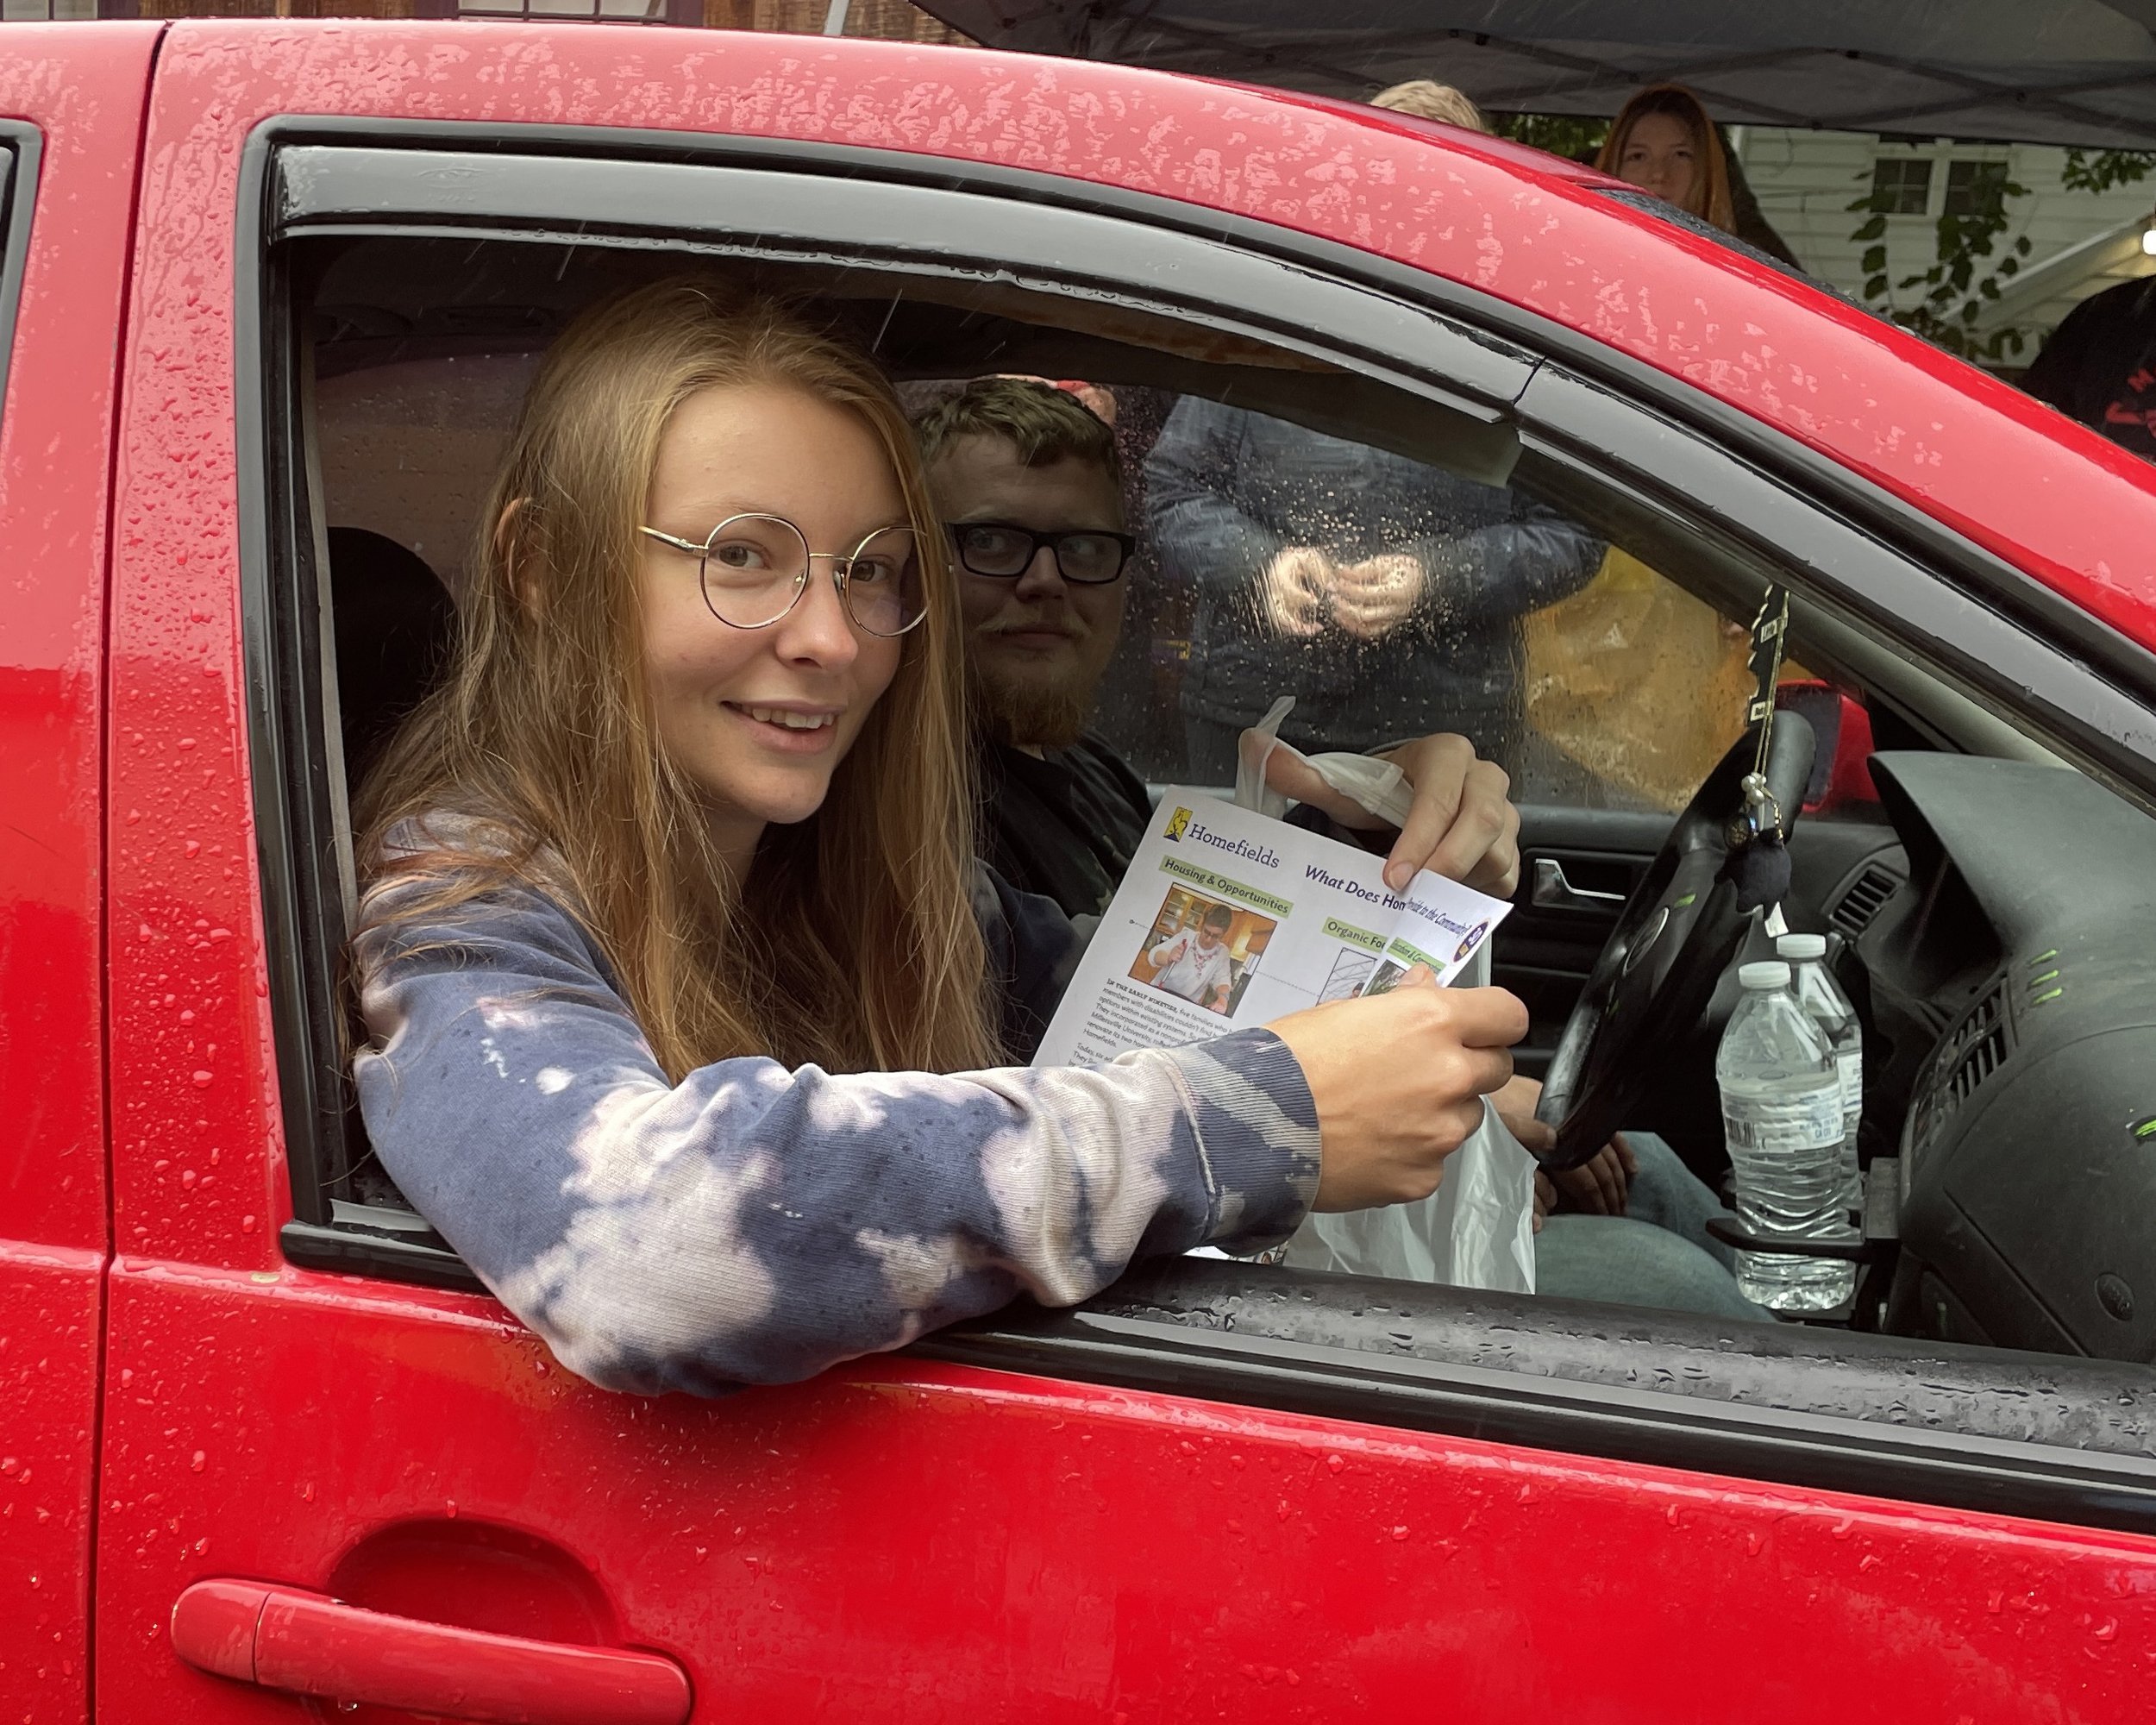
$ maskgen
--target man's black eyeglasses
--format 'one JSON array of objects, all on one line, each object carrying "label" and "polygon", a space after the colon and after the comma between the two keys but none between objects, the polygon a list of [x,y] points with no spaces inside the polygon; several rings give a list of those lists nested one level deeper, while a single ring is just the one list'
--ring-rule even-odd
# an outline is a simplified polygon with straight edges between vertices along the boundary
[{"label": "man's black eyeglasses", "polygon": [[1051,549],[1060,576],[1067,582],[1088,585],[1110,583],[1120,576],[1138,543],[1131,534],[1099,530],[1079,530],[1042,534],[1014,524],[990,522],[951,523],[949,529],[957,561],[970,574],[990,578],[1013,579],[1024,574],[1044,544]]}]

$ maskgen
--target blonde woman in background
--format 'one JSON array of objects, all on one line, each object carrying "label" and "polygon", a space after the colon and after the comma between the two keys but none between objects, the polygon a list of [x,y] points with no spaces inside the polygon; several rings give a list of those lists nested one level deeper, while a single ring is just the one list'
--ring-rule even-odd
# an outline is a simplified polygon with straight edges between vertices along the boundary
[{"label": "blonde woman in background", "polygon": [[1406,81],[1389,87],[1370,98],[1370,105],[1431,121],[1487,133],[1492,129],[1476,104],[1457,88],[1426,78]]}]

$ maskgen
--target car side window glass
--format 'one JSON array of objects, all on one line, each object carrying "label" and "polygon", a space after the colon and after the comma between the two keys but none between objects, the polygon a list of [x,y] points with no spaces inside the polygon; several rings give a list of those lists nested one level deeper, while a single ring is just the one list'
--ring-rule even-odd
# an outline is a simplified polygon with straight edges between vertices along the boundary
[{"label": "car side window glass", "polygon": [[[1113,422],[1127,519],[1137,530],[1120,637],[1095,701],[1096,733],[1151,782],[1231,783],[1234,736],[1284,693],[1297,698],[1283,733],[1300,746],[1364,750],[1438,730],[1460,732],[1507,769],[1520,802],[1675,813],[1743,732],[1754,686],[1748,618],[1715,608],[1663,572],[1649,555],[1605,539],[1514,482],[1493,486],[1351,438],[1223,403],[1142,386],[1087,386],[1083,398]],[[1778,704],[1802,711],[1820,737],[1820,757],[1806,807],[1812,814],[1872,813],[1875,799],[1859,775],[1833,779],[1838,732],[1852,726],[1851,748],[1871,737],[1854,688],[1817,677],[1794,656],[1781,669]]]},{"label": "car side window glass", "polygon": [[1613,544],[1585,586],[1521,618],[1525,720],[1537,762],[1524,774],[1523,794],[1550,801],[1584,800],[1589,788],[1610,805],[1680,810],[1745,729],[1745,714],[1754,689],[1747,629],[1677,585],[1638,555]]},{"label": "car side window glass", "polygon": [[1300,746],[1363,750],[1438,730],[1461,732],[1508,770],[1519,799],[1600,807],[1677,810],[1740,732],[1751,685],[1745,631],[1642,560],[1535,499],[1516,483],[1491,486],[1344,436],[1202,398],[1120,386],[1090,398],[1113,415],[1128,517],[1139,530],[1121,640],[1103,681],[1097,731],[1151,781],[1232,782],[1234,735],[1285,693],[1297,698],[1282,732]]},{"label": "car side window glass", "polygon": [[1223,402],[1184,398],[1169,415],[1145,462],[1146,523],[1163,580],[1189,595],[1192,650],[1179,696],[1188,772],[1207,783],[1232,777],[1235,736],[1284,693],[1297,699],[1282,733],[1299,745],[1364,750],[1436,730],[1462,731],[1499,761],[1520,762],[1525,734],[1520,619],[1591,580],[1604,549],[1595,536],[1512,489],[1480,484],[1403,455]]}]

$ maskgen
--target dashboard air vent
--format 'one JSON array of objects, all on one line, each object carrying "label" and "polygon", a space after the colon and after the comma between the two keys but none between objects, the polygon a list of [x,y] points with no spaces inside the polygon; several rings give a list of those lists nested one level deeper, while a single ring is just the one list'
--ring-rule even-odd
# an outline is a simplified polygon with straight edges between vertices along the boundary
[{"label": "dashboard air vent", "polygon": [[1852,941],[1863,933],[1902,881],[1896,875],[1879,864],[1868,866],[1828,913],[1828,920],[1847,938]]},{"label": "dashboard air vent", "polygon": [[2003,1026],[1994,1025],[1970,1050],[1966,1057],[1954,1068],[1947,1084],[1947,1096],[1951,1106],[1957,1106],[1968,1097],[2004,1063],[2005,1049]]},{"label": "dashboard air vent", "polygon": [[2010,1050],[2002,982],[1991,987],[1946,1033],[1934,1051],[1930,1061],[1930,1079],[1918,1101],[1910,1137],[1914,1147],[1927,1147],[1946,1120],[2006,1063]]}]

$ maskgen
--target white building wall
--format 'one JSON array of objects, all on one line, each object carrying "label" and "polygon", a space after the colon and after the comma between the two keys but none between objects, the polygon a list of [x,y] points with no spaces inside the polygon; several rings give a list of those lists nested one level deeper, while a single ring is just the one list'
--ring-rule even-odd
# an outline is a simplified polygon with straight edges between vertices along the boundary
[{"label": "white building wall", "polygon": [[1747,127],[1733,129],[1732,142],[1763,213],[1808,268],[1861,300],[1866,277],[1860,262],[1868,244],[1849,237],[1870,216],[1847,206],[1871,193],[1874,163],[1883,158],[1927,159],[1934,162],[1926,213],[1888,216],[1885,227],[1890,302],[1898,306],[1920,303],[1923,290],[1897,285],[1935,262],[1936,226],[1946,193],[1949,163],[1957,160],[2002,160],[2028,195],[2009,200],[2009,225],[1987,261],[1993,268],[2022,235],[2033,242],[2020,272],[2028,285],[2015,292],[2014,277],[2002,282],[2002,301],[1978,321],[1980,332],[2007,324],[2028,332],[2028,346],[2007,365],[2026,365],[2053,328],[2081,299],[2117,280],[2156,272],[2156,260],[2140,251],[2139,232],[2156,204],[2156,175],[2097,195],[2065,189],[2065,149],[2051,146],[1886,142],[1870,134]]}]

